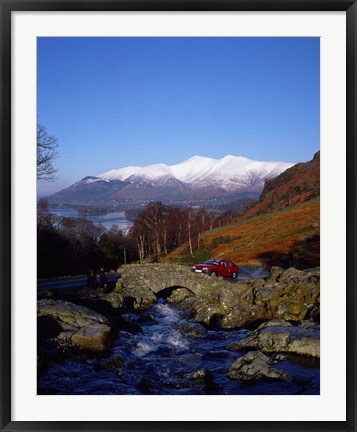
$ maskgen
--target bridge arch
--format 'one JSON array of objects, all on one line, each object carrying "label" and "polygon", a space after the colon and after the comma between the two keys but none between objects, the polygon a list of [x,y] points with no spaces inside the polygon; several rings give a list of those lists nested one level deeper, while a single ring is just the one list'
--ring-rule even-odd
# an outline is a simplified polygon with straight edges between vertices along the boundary
[{"label": "bridge arch", "polygon": [[196,296],[196,294],[191,290],[186,287],[182,286],[169,286],[171,287],[167,287],[159,291],[156,291],[155,294],[157,298],[167,298],[171,296],[174,292],[181,291],[183,292],[184,291],[191,296]]},{"label": "bridge arch", "polygon": [[232,285],[221,278],[213,278],[209,275],[192,273],[190,266],[166,264],[159,263],[157,264],[137,264],[124,266],[118,270],[122,277],[118,282],[118,286],[123,296],[131,296],[136,298],[138,307],[143,307],[155,303],[158,297],[164,296],[168,297],[174,295],[177,301],[189,297],[204,298],[209,302],[213,302],[219,300],[219,293],[223,285]]}]

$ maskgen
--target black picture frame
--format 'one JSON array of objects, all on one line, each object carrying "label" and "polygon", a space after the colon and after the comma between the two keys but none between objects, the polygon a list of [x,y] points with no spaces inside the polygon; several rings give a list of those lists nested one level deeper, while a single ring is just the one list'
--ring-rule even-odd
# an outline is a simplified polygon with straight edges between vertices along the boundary
[{"label": "black picture frame", "polygon": [[[183,0],[177,1],[147,0],[66,0],[62,1],[50,0],[37,1],[33,0],[0,0],[1,28],[1,113],[0,117],[1,133],[0,159],[1,163],[1,192],[0,271],[1,279],[0,302],[1,307],[0,358],[1,365],[0,386],[0,419],[1,431],[31,431],[40,430],[75,431],[79,430],[114,431],[156,431],[161,430],[192,431],[202,430],[211,431],[298,431],[317,430],[356,431],[356,320],[355,313],[357,309],[355,292],[356,282],[356,199],[356,178],[355,174],[356,158],[356,36],[357,10],[356,0],[215,0]],[[345,422],[308,422],[304,421],[296,422],[261,422],[257,421],[245,422],[162,422],[158,421],[152,422],[83,422],[55,422],[27,421],[15,422],[11,420],[11,227],[11,63],[11,13],[15,11],[170,11],[346,11],[347,23],[346,41],[347,45],[347,231],[347,260],[346,264],[347,284],[347,342],[347,401]]]}]

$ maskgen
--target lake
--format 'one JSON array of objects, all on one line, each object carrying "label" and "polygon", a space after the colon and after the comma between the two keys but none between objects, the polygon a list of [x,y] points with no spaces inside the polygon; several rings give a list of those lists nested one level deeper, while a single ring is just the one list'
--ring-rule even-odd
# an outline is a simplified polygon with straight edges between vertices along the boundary
[{"label": "lake", "polygon": [[132,222],[126,219],[125,212],[114,212],[105,214],[101,214],[83,215],[78,214],[77,210],[73,208],[66,209],[49,209],[50,213],[58,216],[71,217],[84,217],[92,222],[96,225],[100,225],[106,229],[109,229],[115,225],[121,230],[125,232],[128,232],[132,225]]}]

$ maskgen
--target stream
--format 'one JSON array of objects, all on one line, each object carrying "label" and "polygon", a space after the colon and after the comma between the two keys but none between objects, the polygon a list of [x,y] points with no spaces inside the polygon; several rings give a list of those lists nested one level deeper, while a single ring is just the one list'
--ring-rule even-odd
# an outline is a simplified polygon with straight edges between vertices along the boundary
[{"label": "stream", "polygon": [[[59,361],[38,374],[38,394],[87,395],[207,395],[211,394],[240,395],[279,395],[320,394],[320,378],[319,360],[300,356],[287,355],[274,366],[288,373],[292,380],[286,381],[269,380],[243,381],[230,379],[226,376],[227,368],[245,353],[229,351],[229,345],[249,335],[251,330],[240,329],[228,331],[208,329],[190,320],[185,311],[167,303],[164,299],[160,299],[156,304],[143,312],[128,313],[127,317],[141,326],[143,333],[132,334],[121,330],[111,349],[106,355],[98,357],[80,355]],[[201,369],[205,369],[206,373],[201,378],[193,379],[192,374]]]}]

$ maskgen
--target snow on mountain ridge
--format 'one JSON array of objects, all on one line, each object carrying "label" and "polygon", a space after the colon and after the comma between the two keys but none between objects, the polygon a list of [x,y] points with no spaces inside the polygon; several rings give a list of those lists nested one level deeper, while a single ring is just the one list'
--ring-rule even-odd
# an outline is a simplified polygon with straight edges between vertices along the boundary
[{"label": "snow on mountain ridge", "polygon": [[214,166],[217,162],[217,160],[212,158],[197,156],[195,156],[181,163],[171,166],[172,171],[174,176],[179,180],[185,183],[189,183],[190,184],[194,182],[199,175],[210,167]]},{"label": "snow on mountain ridge", "polygon": [[109,171],[101,175],[95,176],[101,178],[104,180],[119,180],[124,181],[137,172],[137,170],[141,169],[141,167],[135,166],[130,166],[119,169],[115,170],[115,169]]},{"label": "snow on mountain ridge", "polygon": [[257,184],[262,180],[266,178],[274,177],[293,165],[292,163],[282,162],[264,162],[256,161],[240,156],[227,155],[220,159],[205,157],[196,155],[178,164],[172,165],[168,165],[160,163],[143,167],[131,166],[109,171],[99,175],[97,177],[107,181],[113,180],[132,181],[140,178],[155,181],[161,177],[171,177],[185,184],[192,185],[198,184],[208,186],[216,182],[221,183],[224,188],[230,189],[236,185],[241,184],[247,184],[247,180]]}]

